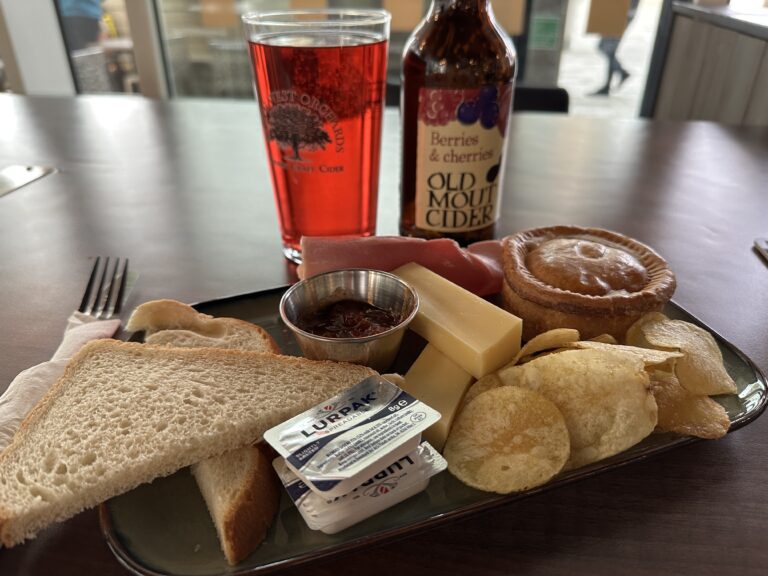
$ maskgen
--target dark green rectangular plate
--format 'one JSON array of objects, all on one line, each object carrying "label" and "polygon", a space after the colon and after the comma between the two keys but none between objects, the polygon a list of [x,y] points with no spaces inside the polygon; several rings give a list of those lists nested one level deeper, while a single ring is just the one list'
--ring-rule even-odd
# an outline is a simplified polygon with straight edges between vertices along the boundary
[{"label": "dark green rectangular plate", "polygon": [[[110,547],[120,562],[131,571],[139,575],[190,576],[239,575],[252,574],[297,564],[400,536],[483,511],[624,465],[697,440],[670,434],[654,434],[632,449],[584,468],[561,474],[548,484],[530,491],[502,496],[483,492],[467,487],[446,471],[433,478],[427,490],[399,505],[334,535],[310,530],[288,498],[283,496],[278,515],[264,543],[249,557],[236,567],[229,567],[220,549],[215,530],[203,500],[188,469],[145,485],[105,503],[100,508],[101,527]],[[713,333],[722,351],[726,368],[737,384],[739,394],[716,398],[725,408],[731,421],[731,432],[753,421],[765,409],[767,389],[765,378],[748,358],[718,335]],[[196,308],[211,315],[241,318],[263,326],[277,341],[284,353],[299,355],[299,350],[290,331],[283,325],[278,313],[278,303],[286,287],[198,304]],[[418,354],[425,343],[409,332],[393,369],[402,373]],[[669,316],[689,321],[709,329],[672,302],[665,311]]]}]

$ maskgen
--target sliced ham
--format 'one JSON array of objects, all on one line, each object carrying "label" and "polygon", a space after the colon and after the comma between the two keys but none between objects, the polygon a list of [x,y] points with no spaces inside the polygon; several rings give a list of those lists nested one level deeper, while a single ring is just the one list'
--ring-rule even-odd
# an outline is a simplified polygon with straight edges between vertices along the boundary
[{"label": "sliced ham", "polygon": [[501,290],[503,275],[501,260],[501,242],[497,240],[478,242],[465,249],[452,239],[427,240],[415,238],[392,236],[376,236],[367,238],[347,237],[303,237],[302,242],[302,263],[298,271],[299,277],[304,278],[325,272],[347,268],[368,268],[386,271],[391,271],[409,262],[416,262],[451,281],[480,296],[484,296],[497,293]]}]

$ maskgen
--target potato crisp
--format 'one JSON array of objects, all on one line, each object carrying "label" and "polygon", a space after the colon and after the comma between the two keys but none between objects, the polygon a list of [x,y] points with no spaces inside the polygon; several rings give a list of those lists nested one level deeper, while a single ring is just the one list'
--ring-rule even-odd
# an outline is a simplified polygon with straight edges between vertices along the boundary
[{"label": "potato crisp", "polygon": [[[503,386],[505,382],[510,383],[514,377],[515,371],[510,372],[514,367],[509,365],[495,373],[488,374],[472,384],[465,394],[462,400],[462,407],[464,407],[475,398],[486,391]],[[502,374],[508,374],[502,381]]]},{"label": "potato crisp", "polygon": [[529,489],[545,483],[561,470],[569,456],[569,437],[563,416],[553,403],[537,393],[521,388],[505,386],[485,392],[466,405],[456,420],[446,443],[444,453],[450,472],[465,484],[479,489],[503,494]]},{"label": "potato crisp", "polygon": [[594,341],[579,341],[565,345],[569,348],[586,349],[597,349],[623,352],[635,355],[643,360],[645,366],[654,366],[663,365],[668,362],[671,367],[675,359],[683,357],[683,353],[674,351],[663,350],[659,350],[652,348],[645,348],[634,346],[611,344]]},{"label": "potato crisp", "polygon": [[707,395],[728,394],[737,393],[736,384],[725,369],[721,352],[713,336],[705,330],[693,324],[679,320],[672,320],[659,313],[652,313],[641,318],[627,331],[627,344],[682,352],[684,356],[676,361],[674,372],[682,386],[693,395]]},{"label": "potato crisp", "polygon": [[658,406],[658,419],[657,430],[671,432],[708,439],[720,438],[726,434],[730,425],[730,420],[724,408],[706,395],[693,395],[684,388],[673,374],[666,372],[654,370],[651,374],[651,389]]},{"label": "potato crisp", "polygon": [[571,453],[566,469],[577,468],[616,454],[638,443],[653,431],[657,421],[657,407],[649,388],[649,378],[641,358],[633,354],[605,349],[582,349],[565,351],[538,358],[526,364],[499,373],[502,378],[516,372],[510,383],[539,392],[553,402],[563,414],[570,435]]},{"label": "potato crisp", "polygon": [[601,343],[610,344],[616,344],[618,343],[615,337],[609,334],[602,334],[589,339],[589,341],[597,342]]},{"label": "potato crisp", "polygon": [[516,364],[523,359],[538,353],[548,350],[560,348],[568,343],[577,341],[580,336],[578,330],[566,328],[558,328],[539,334],[526,343],[521,349],[510,364]]},{"label": "potato crisp", "polygon": [[496,372],[484,376],[472,385],[465,395],[462,404],[464,406],[481,393],[506,384],[511,386],[515,372],[507,372],[515,365],[533,359],[533,355],[548,351],[554,351],[579,340],[579,332],[574,329],[563,328],[550,330],[536,336],[526,343],[511,362]]}]

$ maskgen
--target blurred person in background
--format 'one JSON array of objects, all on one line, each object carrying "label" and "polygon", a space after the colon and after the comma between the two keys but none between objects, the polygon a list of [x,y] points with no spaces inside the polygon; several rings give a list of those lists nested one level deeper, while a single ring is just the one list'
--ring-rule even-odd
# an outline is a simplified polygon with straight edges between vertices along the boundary
[{"label": "blurred person in background", "polygon": [[[618,86],[620,86],[629,78],[630,74],[622,65],[618,59],[616,53],[623,37],[623,33],[617,37],[612,37],[602,36],[598,44],[598,50],[604,54],[608,60],[608,64],[607,77],[604,84],[600,89],[593,93],[593,95],[609,95],[613,78],[618,74]],[[639,0],[631,0],[627,16],[627,20],[624,32],[635,16],[639,2]]]},{"label": "blurred person in background", "polygon": [[57,0],[64,34],[67,47],[70,52],[84,48],[98,41],[101,33],[101,20],[103,11],[100,0]]}]

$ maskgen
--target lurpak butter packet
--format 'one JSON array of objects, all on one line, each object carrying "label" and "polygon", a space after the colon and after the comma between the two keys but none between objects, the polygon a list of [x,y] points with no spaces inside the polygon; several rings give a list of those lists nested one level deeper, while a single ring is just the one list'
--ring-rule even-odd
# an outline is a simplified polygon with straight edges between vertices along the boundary
[{"label": "lurpak butter packet", "polygon": [[440,419],[439,413],[380,376],[369,376],[351,388],[307,411],[267,431],[263,437],[285,459],[287,466],[313,490],[325,498],[333,498],[350,492],[388,463],[402,457],[418,447],[421,432]]},{"label": "lurpak butter packet", "polygon": [[426,489],[431,477],[446,469],[448,463],[428,442],[422,442],[417,449],[394,461],[349,493],[334,499],[327,499],[310,490],[308,486],[287,467],[284,459],[279,457],[274,460],[273,465],[287,492],[309,527],[330,534],[334,534],[374,515]]}]

